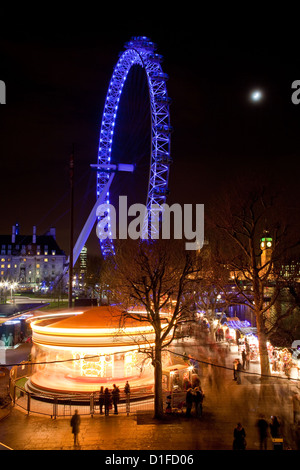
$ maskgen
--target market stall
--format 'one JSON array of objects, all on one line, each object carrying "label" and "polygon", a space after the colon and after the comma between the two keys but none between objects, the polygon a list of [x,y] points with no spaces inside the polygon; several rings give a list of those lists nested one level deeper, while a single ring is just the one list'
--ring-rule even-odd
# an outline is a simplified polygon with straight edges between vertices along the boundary
[{"label": "market stall", "polygon": [[241,353],[244,349],[248,355],[249,353],[249,361],[257,361],[259,358],[258,345],[257,330],[255,327],[251,327],[250,323],[247,321],[241,321],[238,319],[232,319],[225,322],[221,326],[222,332],[221,336],[224,337],[224,340],[232,344],[237,344],[239,353]]},{"label": "market stall", "polygon": [[268,347],[269,357],[271,368],[271,374],[285,376],[289,378],[300,379],[300,362],[298,358],[298,354],[293,354],[293,349],[284,348],[280,348],[274,347],[268,342]]}]

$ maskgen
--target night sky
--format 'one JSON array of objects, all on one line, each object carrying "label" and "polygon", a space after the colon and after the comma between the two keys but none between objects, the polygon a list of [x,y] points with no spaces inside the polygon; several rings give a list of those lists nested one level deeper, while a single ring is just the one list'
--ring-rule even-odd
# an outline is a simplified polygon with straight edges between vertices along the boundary
[{"label": "night sky", "polygon": [[[0,233],[7,234],[15,222],[20,223],[20,233],[29,234],[35,224],[40,235],[52,226],[56,227],[58,244],[69,254],[69,184],[68,165],[73,143],[75,148],[75,238],[79,233],[95,201],[96,174],[90,169],[90,163],[96,163],[100,126],[107,88],[115,65],[125,42],[133,36],[147,36],[157,44],[157,52],[164,56],[163,69],[169,76],[167,87],[171,99],[171,123],[174,128],[171,143],[172,163],[169,184],[171,192],[168,202],[208,204],[215,193],[235,184],[239,177],[262,178],[272,187],[277,187],[285,193],[289,207],[299,207],[299,152],[300,106],[292,103],[292,82],[300,78],[298,46],[278,29],[258,36],[254,28],[249,32],[229,30],[218,34],[212,29],[180,27],[170,23],[166,26],[109,28],[87,29],[83,32],[80,28],[35,30],[31,28],[8,28],[8,32],[0,32],[0,79],[6,82],[7,104],[0,106],[1,203]],[[138,77],[135,85],[137,106],[141,106],[145,90],[143,79]],[[93,229],[88,245],[90,252],[98,253],[98,240]],[[249,101],[250,91],[260,88],[264,99],[256,103]],[[142,152],[137,143],[133,142],[130,152]],[[127,122],[125,105],[122,111],[123,120]],[[141,138],[143,131],[133,124]],[[146,138],[142,143],[148,147]],[[119,148],[124,147],[120,139]]]}]

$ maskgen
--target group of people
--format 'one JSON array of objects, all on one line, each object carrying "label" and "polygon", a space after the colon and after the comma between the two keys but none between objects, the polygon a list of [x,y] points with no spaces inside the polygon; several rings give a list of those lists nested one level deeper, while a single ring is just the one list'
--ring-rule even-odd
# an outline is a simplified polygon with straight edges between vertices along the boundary
[{"label": "group of people", "polygon": [[272,438],[279,438],[280,436],[279,430],[280,426],[280,422],[278,420],[276,416],[271,416],[271,421],[268,423],[263,414],[261,414],[257,422],[257,424],[259,435],[260,449],[263,450],[267,450],[267,442],[269,435],[270,434]]},{"label": "group of people", "polygon": [[238,358],[234,360],[233,367],[233,380],[234,380],[238,383],[236,384],[241,384],[241,372],[243,369],[242,363],[241,365],[239,358],[238,360]]},{"label": "group of people", "polygon": [[235,359],[234,364],[234,381],[235,379],[239,385],[241,382],[241,376],[240,372],[243,370],[249,370],[250,364],[250,347],[248,342],[245,338],[244,347],[241,352],[242,362],[242,364],[239,359]]},{"label": "group of people", "polygon": [[[119,387],[113,384],[113,388],[111,392],[108,388],[101,386],[99,396],[99,404],[100,414],[103,414],[103,407],[104,409],[104,414],[108,417],[110,409],[114,408],[114,414],[118,414],[118,406],[120,399],[120,392]],[[127,380],[124,388],[124,392],[126,396],[126,402],[130,395],[130,386]]]},{"label": "group of people", "polygon": [[114,414],[118,414],[118,405],[120,397],[120,393],[119,388],[114,384],[113,383],[113,388],[111,392],[106,386],[105,390],[101,385],[99,396],[99,404],[100,414],[103,414],[103,407],[104,409],[104,413],[107,417],[111,408],[112,410],[112,405],[114,405]]},{"label": "group of people", "polygon": [[250,364],[250,350],[244,349],[243,349],[241,354],[242,356],[242,366],[244,370],[249,370]]},{"label": "group of people", "polygon": [[186,393],[186,416],[190,418],[192,410],[194,404],[195,410],[195,412],[197,417],[201,417],[202,415],[203,407],[204,393],[200,385],[193,388],[189,388]]},{"label": "group of people", "polygon": [[[106,386],[105,390],[101,385],[99,396],[99,404],[100,414],[103,414],[103,408],[104,410],[104,414],[108,417],[110,409],[114,408],[114,414],[118,414],[118,406],[120,399],[120,392],[119,387],[113,384],[113,389],[110,391]],[[129,396],[130,390],[130,386],[127,380],[124,390],[125,394]]]},{"label": "group of people", "polygon": [[7,346],[11,347],[14,346],[14,338],[12,333],[9,333],[8,337],[6,337],[3,333],[1,337],[0,344],[2,346]]},{"label": "group of people", "polygon": [[[280,422],[276,416],[271,416],[271,420],[269,424],[264,416],[260,415],[257,421],[256,425],[258,429],[259,440],[259,444],[260,450],[267,450],[268,444],[267,445],[269,434],[273,440],[280,437],[279,427],[280,429]],[[238,423],[234,431],[233,450],[245,450],[247,445],[246,438],[246,433],[244,428],[241,423]],[[270,434],[268,433],[270,429]]]},{"label": "group of people", "polygon": [[[100,414],[103,414],[103,409],[104,407],[106,417],[109,415],[109,410],[112,409],[112,404],[114,407],[114,414],[118,414],[118,404],[120,400],[120,392],[119,388],[113,383],[113,388],[111,392],[108,388],[105,388],[101,385],[99,396],[99,402]],[[80,429],[80,425],[81,419],[77,409],[71,419],[70,424],[72,428],[72,432],[74,436],[74,447],[79,445],[78,441],[78,437]],[[126,400],[130,397],[130,386],[127,380],[124,388],[124,392],[126,396]]]}]

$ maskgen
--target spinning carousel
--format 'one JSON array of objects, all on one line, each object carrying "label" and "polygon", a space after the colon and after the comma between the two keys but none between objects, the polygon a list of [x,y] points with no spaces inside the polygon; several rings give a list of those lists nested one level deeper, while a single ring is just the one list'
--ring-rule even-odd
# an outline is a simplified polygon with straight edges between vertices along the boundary
[{"label": "spinning carousel", "polygon": [[[155,335],[153,327],[142,317],[139,321],[124,316],[121,310],[115,307],[96,307],[79,314],[71,312],[36,318],[31,324],[33,345],[32,356],[32,361],[35,365],[28,386],[43,391],[65,393],[74,393],[99,391],[101,385],[109,387],[114,383],[123,387],[127,379],[133,387],[153,387],[153,369],[150,358],[142,351],[154,344]],[[170,360],[168,353],[164,353],[164,362],[167,366]]]}]

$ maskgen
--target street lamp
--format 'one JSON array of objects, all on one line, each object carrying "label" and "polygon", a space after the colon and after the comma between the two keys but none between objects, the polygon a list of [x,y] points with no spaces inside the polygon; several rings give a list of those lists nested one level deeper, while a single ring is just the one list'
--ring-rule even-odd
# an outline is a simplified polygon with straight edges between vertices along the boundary
[{"label": "street lamp", "polygon": [[6,291],[8,287],[8,281],[2,281],[0,282],[1,296],[1,302],[6,303]]},{"label": "street lamp", "polygon": [[13,290],[15,290],[18,284],[17,282],[12,282],[10,283],[11,297],[11,303],[13,303]]},{"label": "street lamp", "polygon": [[194,368],[192,365],[188,367],[189,379],[190,383],[192,380],[191,380],[192,378],[192,373]]},{"label": "street lamp", "polygon": [[[0,284],[0,289],[6,291],[9,289],[10,289],[10,300],[12,304],[13,302],[13,290],[15,290],[18,284],[17,282],[11,281],[13,282],[5,281],[1,281]],[[4,294],[4,303],[6,303],[6,294]]]}]

